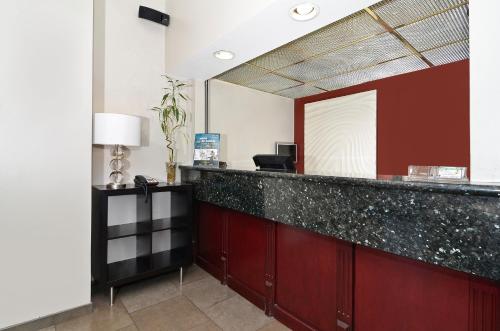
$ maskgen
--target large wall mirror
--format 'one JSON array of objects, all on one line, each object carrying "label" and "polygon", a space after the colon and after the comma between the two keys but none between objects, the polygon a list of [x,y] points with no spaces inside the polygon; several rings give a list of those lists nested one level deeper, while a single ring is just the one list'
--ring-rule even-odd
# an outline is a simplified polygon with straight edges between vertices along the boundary
[{"label": "large wall mirror", "polygon": [[252,155],[275,153],[275,142],[295,142],[298,146],[297,171],[309,173],[330,173],[334,175],[374,178],[378,175],[405,175],[409,165],[430,165],[469,166],[469,36],[468,1],[455,0],[429,1],[387,0],[376,4],[220,74],[210,79],[208,129],[222,134],[221,160],[227,162],[230,168],[253,169]]}]

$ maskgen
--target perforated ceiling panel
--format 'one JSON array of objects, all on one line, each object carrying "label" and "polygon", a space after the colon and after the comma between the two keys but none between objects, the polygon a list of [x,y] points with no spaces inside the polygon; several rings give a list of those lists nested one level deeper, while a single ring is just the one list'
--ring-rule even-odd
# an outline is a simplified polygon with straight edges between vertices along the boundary
[{"label": "perforated ceiling panel", "polygon": [[255,66],[250,65],[246,64],[243,64],[229,71],[218,77],[220,79],[232,83],[236,84],[245,85],[244,83],[263,76],[267,74],[268,71]]},{"label": "perforated ceiling panel", "polygon": [[440,13],[464,4],[468,1],[460,0],[409,0],[389,1],[391,0],[379,2],[372,7],[373,11],[392,27],[396,28],[403,25],[407,25],[426,18]]},{"label": "perforated ceiling panel", "polygon": [[335,73],[339,74],[374,65],[401,57],[411,55],[412,53],[400,40],[390,33],[387,32],[377,36],[363,41],[331,53],[325,54],[323,58],[331,63],[335,69]]},{"label": "perforated ceiling panel", "polygon": [[299,86],[284,90],[281,91],[277,93],[279,95],[290,98],[299,98],[311,95],[319,94],[320,93],[325,92],[325,90],[320,89],[313,86],[308,85],[304,84],[304,85]]},{"label": "perforated ceiling panel", "polygon": [[384,32],[385,30],[366,13],[362,11],[345,18],[297,40],[290,43],[294,48],[303,50],[303,53],[312,56],[335,50]]},{"label": "perforated ceiling panel", "polygon": [[292,80],[270,73],[264,76],[263,76],[251,81],[246,84],[247,87],[267,92],[274,92],[289,88],[295,86],[301,85],[303,83],[296,81]]},{"label": "perforated ceiling panel", "polygon": [[349,45],[355,42],[384,32],[384,29],[378,24],[365,12],[359,12],[318,30],[314,32],[289,43],[251,61],[249,63],[259,67],[271,70],[276,70],[294,64],[301,62],[308,58]]},{"label": "perforated ceiling panel", "polygon": [[467,40],[469,36],[468,11],[468,6],[465,5],[431,17],[421,21],[396,29],[403,37],[419,51],[425,51],[434,48],[450,44],[458,41]]},{"label": "perforated ceiling panel", "polygon": [[468,0],[384,0],[371,7],[333,23],[226,72],[214,78],[259,90],[291,98],[297,98],[354,85],[369,81],[423,69],[469,58],[469,45]]},{"label": "perforated ceiling panel", "polygon": [[469,58],[469,40],[464,41],[433,49],[429,51],[423,52],[424,56],[435,65],[441,65],[458,61],[463,60]]},{"label": "perforated ceiling panel", "polygon": [[327,61],[319,59],[311,59],[276,71],[281,75],[300,81],[305,82],[318,80],[327,77],[332,76],[336,74],[336,67]]},{"label": "perforated ceiling panel", "polygon": [[401,74],[411,72],[428,68],[428,65],[418,56],[413,55],[407,57],[401,58],[374,66],[366,68],[330,78],[315,82],[313,86],[326,90],[333,90],[355,85]]},{"label": "perforated ceiling panel", "polygon": [[251,64],[255,66],[263,68],[269,70],[274,70],[288,66],[302,61],[309,57],[301,50],[293,47],[293,45],[288,44],[261,56],[249,62]]}]

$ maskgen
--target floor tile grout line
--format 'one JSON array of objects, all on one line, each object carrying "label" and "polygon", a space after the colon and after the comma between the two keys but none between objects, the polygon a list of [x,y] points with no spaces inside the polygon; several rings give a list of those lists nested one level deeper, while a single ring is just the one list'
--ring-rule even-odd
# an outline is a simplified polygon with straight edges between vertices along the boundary
[{"label": "floor tile grout line", "polygon": [[[182,295],[180,288],[178,288],[172,281],[172,287],[174,287],[179,293],[179,294],[172,296],[174,297],[167,298],[156,303],[148,306],[142,307],[132,312],[129,312],[126,306],[121,299],[122,298],[118,298],[123,306],[124,306],[125,310],[129,315],[154,306],[164,302]],[[143,289],[144,288],[140,289],[143,290]]]},{"label": "floor tile grout line", "polygon": [[136,329],[136,330],[140,331],[139,327],[136,323],[134,317],[133,319],[132,313],[128,312],[127,308],[126,307],[120,299],[120,302],[123,306],[124,307],[127,314],[132,322],[131,326],[132,325],[134,325]]},{"label": "floor tile grout line", "polygon": [[[177,294],[171,297],[157,302],[148,306],[142,307],[134,311],[129,311],[123,301],[122,298],[118,297],[117,300],[122,307],[126,316],[130,319],[131,323],[124,326],[115,330],[119,331],[119,330],[133,326],[138,330],[140,329],[132,315],[145,309],[151,308],[155,306],[166,302],[167,301],[180,297],[183,297],[189,301],[198,310],[210,321],[214,323],[217,327],[221,327],[211,319],[208,315],[199,308],[186,296],[182,294],[180,290],[180,286],[177,286],[173,279],[169,279],[164,281],[170,286],[176,290]],[[198,279],[192,280],[182,285],[189,285],[210,278],[214,278],[206,272]],[[83,315],[79,317],[72,318],[67,321],[75,320],[81,317],[92,315],[96,312],[93,310],[87,314]],[[57,330],[58,328],[58,324],[54,324],[49,326]],[[197,264],[196,267],[204,271],[205,270],[201,268]],[[216,303],[216,304],[221,302],[227,299],[227,298]],[[100,293],[99,295],[104,295],[104,293]],[[145,289],[143,287],[141,290]]]},{"label": "floor tile grout line", "polygon": [[[224,299],[218,302],[213,304],[207,308],[207,309],[211,308],[228,300],[238,296],[242,298],[245,301],[258,308],[258,307],[235,291],[233,290],[234,294],[230,297]],[[223,327],[214,320],[205,312],[194,303],[190,298],[186,297],[189,301],[193,303],[193,305],[205,315],[211,321],[222,330],[224,331]],[[258,331],[263,329],[273,322],[273,321],[277,321],[274,317],[265,315],[270,319],[263,326],[256,330],[254,331]],[[221,285],[227,287],[230,289],[228,285]],[[217,280],[214,276],[213,279]],[[263,310],[262,312],[264,314],[265,314]]]},{"label": "floor tile grout line", "polygon": [[[215,324],[216,326],[222,330],[223,330],[222,326],[221,326],[214,320],[204,311],[195,304],[189,297],[185,296],[187,300],[193,304],[202,314],[208,318],[208,320]],[[207,308],[210,308],[221,302],[225,301],[226,300],[230,298],[225,298],[227,299],[222,300],[219,302],[215,304],[214,304]]]},{"label": "floor tile grout line", "polygon": [[[189,298],[188,297],[183,295],[194,307],[208,319],[208,321],[210,321],[216,325],[216,326],[222,330],[223,330],[222,326],[221,326],[218,324],[200,308]],[[195,326],[192,328],[188,330],[188,331],[193,329],[200,325],[201,325],[204,323],[200,323],[199,325]]]},{"label": "floor tile grout line", "polygon": [[[119,297],[118,299],[124,308],[127,314],[131,319],[132,320],[132,324],[136,327],[137,330],[141,331],[140,329],[135,322],[134,318],[133,318],[132,314],[134,314],[145,309],[151,308],[155,306],[166,302],[167,301],[180,297],[184,297],[185,298],[197,309],[205,316],[211,321],[216,324],[220,329],[221,327],[214,321],[204,312],[191,301],[188,297],[181,293],[180,288],[178,287],[174,284],[171,285],[177,289],[179,293],[178,294],[174,296],[158,302],[154,304],[147,306],[141,308],[132,312],[129,312],[127,308],[121,299]],[[192,284],[196,282],[198,282],[212,277],[208,274],[197,280],[188,282],[187,284],[183,284],[183,285]],[[227,299],[220,301],[221,302],[225,300]]]},{"label": "floor tile grout line", "polygon": [[[154,307],[154,306],[162,304],[166,302],[167,301],[182,297],[189,301],[193,306],[196,310],[197,310],[209,320],[215,323],[212,319],[197,307],[191,300],[185,296],[181,294],[163,301],[147,307],[141,308],[140,310],[142,310]],[[138,331],[142,331],[142,330],[136,323],[132,315],[134,313],[138,312],[139,310],[131,313],[128,313],[133,322],[133,323]],[[188,331],[193,329],[207,322],[203,322],[198,324],[187,330]],[[218,323],[216,325],[219,327]]]},{"label": "floor tile grout line", "polygon": [[124,306],[126,312],[130,315],[138,312],[155,306],[165,302],[183,295],[180,293],[173,296],[162,300],[150,305],[142,307],[138,309],[133,311],[134,312],[129,312],[125,305]]},{"label": "floor tile grout line", "polygon": [[[128,328],[134,328],[139,331],[142,331],[134,316],[138,313],[144,310],[153,308],[172,300],[182,298],[191,304],[194,309],[203,316],[205,321],[195,325],[188,330],[190,330],[204,325],[205,324],[211,324],[221,330],[224,330],[224,327],[211,317],[208,313],[214,307],[225,303],[229,300],[239,297],[246,302],[254,306],[252,303],[228,286],[223,284],[217,283],[218,279],[206,273],[199,275],[201,277],[183,284],[186,285],[192,285],[194,289],[201,286],[203,281],[216,281],[218,286],[225,288],[225,295],[230,295],[218,301],[216,301],[206,307],[200,307],[195,304],[195,301],[180,291],[180,287],[177,287],[172,279],[159,280],[160,287],[173,287],[174,291],[174,296],[164,299],[160,296],[161,300],[155,303],[130,312],[125,305],[121,297],[117,297],[117,308],[123,309],[123,311],[129,319],[129,324],[112,330],[120,331],[120,330]],[[270,325],[275,319],[271,317],[255,331],[258,331],[263,329]],[[140,287],[137,293],[139,293],[149,286],[144,287]],[[51,326],[57,331],[59,326],[55,324]],[[104,297],[105,293],[99,293],[99,295]],[[91,315],[95,313],[95,311],[93,311],[87,315]],[[108,309],[112,309],[112,307],[107,307]],[[201,284],[195,284],[199,282]],[[134,294],[132,291],[132,297]],[[198,268],[203,269],[198,266]]]},{"label": "floor tile grout line", "polygon": [[[238,293],[231,289],[229,286],[220,284],[222,285],[222,286],[227,288],[233,292],[234,292],[231,296],[223,299],[214,303],[206,308],[207,310],[229,299],[230,299],[235,296],[239,294]],[[187,299],[191,302],[198,308],[201,310],[201,308],[196,305],[190,298],[186,296]],[[213,278],[213,279],[218,281],[219,280],[214,277],[210,277],[212,276],[206,278]]]}]

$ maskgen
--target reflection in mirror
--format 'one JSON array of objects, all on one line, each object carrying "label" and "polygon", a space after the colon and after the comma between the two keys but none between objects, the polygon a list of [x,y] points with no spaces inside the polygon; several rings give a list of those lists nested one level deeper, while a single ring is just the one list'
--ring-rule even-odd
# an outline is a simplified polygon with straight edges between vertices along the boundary
[{"label": "reflection in mirror", "polygon": [[386,0],[353,14],[218,75],[210,80],[208,127],[210,132],[221,132],[221,159],[234,168],[255,169],[251,156],[258,154],[274,154],[276,142],[294,142],[298,145],[297,170],[309,173],[330,173],[336,175],[374,178],[378,175],[406,175],[409,164],[461,166],[469,168],[468,151],[469,110],[468,99],[469,43],[468,0],[429,1]]},{"label": "reflection in mirror", "polygon": [[221,133],[221,148],[220,159],[227,162],[229,167],[244,169],[256,169],[252,157],[257,154],[274,154],[275,142],[280,141],[294,141],[293,113],[294,103],[292,99],[279,96],[214,79],[210,81],[209,98],[209,132]]}]

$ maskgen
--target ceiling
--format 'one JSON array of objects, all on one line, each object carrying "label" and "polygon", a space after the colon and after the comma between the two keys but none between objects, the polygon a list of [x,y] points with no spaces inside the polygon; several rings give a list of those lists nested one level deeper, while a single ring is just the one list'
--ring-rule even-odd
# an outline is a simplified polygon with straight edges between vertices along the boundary
[{"label": "ceiling", "polygon": [[220,80],[290,98],[298,98],[355,85],[370,81],[423,69],[469,58],[469,39],[468,0],[385,0],[322,28],[221,74],[215,77]]},{"label": "ceiling", "polygon": [[[312,0],[321,9],[319,15],[315,19],[299,22],[290,18],[289,13],[291,7],[304,0],[258,0],[254,1],[214,0],[207,1],[193,0],[167,0],[167,11],[171,17],[171,25],[165,30],[166,36],[166,71],[171,75],[184,79],[193,79],[201,81],[209,79],[248,61],[365,8],[371,6],[381,0]],[[222,61],[214,57],[213,53],[220,50],[230,50],[236,55],[232,60]],[[268,32],[273,29],[273,33]],[[255,40],[259,42],[249,42]]]}]

